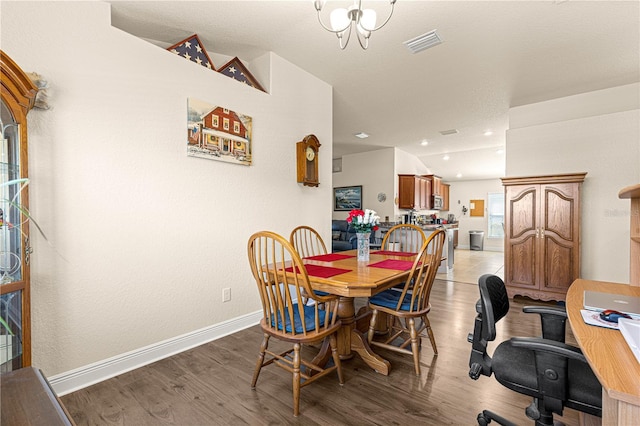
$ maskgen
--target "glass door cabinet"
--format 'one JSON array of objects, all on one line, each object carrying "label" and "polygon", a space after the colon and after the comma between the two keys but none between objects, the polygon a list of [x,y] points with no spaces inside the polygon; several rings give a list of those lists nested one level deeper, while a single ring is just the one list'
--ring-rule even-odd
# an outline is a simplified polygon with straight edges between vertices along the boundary
[{"label": "glass door cabinet", "polygon": [[1,127],[0,150],[0,374],[31,365],[30,289],[29,258],[31,252],[29,241],[28,189],[27,126],[27,114],[34,104],[37,89],[27,76],[5,53],[0,50],[1,90],[0,123]]}]

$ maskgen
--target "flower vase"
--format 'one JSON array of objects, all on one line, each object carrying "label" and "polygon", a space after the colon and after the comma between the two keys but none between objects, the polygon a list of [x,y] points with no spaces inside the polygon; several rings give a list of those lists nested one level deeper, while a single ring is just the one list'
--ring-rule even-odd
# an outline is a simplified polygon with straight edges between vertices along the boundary
[{"label": "flower vase", "polygon": [[369,261],[370,255],[370,232],[356,232],[357,240],[357,261]]}]

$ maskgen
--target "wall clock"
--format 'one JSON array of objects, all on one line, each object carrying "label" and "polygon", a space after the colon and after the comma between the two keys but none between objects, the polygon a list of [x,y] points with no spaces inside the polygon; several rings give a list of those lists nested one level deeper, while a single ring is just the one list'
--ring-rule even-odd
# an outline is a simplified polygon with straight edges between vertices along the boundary
[{"label": "wall clock", "polygon": [[301,141],[296,143],[297,178],[297,182],[301,183],[305,186],[312,186],[316,187],[319,185],[318,166],[318,150],[321,145],[316,136],[311,134],[307,136]]},{"label": "wall clock", "polygon": [[377,196],[378,201],[381,202],[381,203],[386,201],[386,194],[382,192],[380,192]]}]

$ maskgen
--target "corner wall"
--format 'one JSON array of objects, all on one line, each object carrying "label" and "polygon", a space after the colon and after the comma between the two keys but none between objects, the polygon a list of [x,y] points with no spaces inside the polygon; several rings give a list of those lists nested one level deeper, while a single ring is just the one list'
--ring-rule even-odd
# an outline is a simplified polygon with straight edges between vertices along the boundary
[{"label": "corner wall", "polygon": [[[259,61],[270,64],[270,94],[263,93],[177,56],[110,26],[109,4],[102,2],[2,2],[0,47],[27,72],[39,72],[49,83],[50,111],[32,111],[29,115],[29,136],[31,211],[47,235],[47,242],[32,228],[35,252],[32,257],[32,285],[33,363],[51,377],[260,311],[259,298],[247,263],[246,246],[250,234],[266,228],[287,236],[293,227],[303,223],[318,229],[326,240],[330,239],[332,131],[332,90],[329,85],[272,53]],[[247,167],[186,156],[187,100],[189,96],[223,106],[253,117],[253,166]],[[295,143],[311,132],[323,143],[320,152],[320,188],[309,188],[296,183]],[[222,304],[222,289],[230,288],[232,301]]]},{"label": "corner wall", "polygon": [[[333,173],[333,187],[355,186],[362,185],[363,208],[375,210],[383,222],[387,215],[392,221],[395,216],[394,205],[394,195],[396,191],[394,187],[394,148],[389,148],[357,154],[346,155],[342,157],[342,171]],[[333,219],[346,219],[349,212],[345,211],[333,211]],[[387,196],[384,202],[379,201],[378,196],[381,192]],[[332,200],[332,210],[334,204]]]}]

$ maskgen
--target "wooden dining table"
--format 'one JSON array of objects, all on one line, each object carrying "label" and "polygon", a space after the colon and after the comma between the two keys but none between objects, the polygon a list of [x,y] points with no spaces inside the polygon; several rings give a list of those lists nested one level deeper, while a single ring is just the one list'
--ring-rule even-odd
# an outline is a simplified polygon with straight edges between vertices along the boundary
[{"label": "wooden dining table", "polygon": [[[406,281],[415,258],[415,253],[372,251],[368,261],[357,261],[357,250],[340,252],[303,259],[313,289],[337,295],[339,296],[338,314],[342,324],[337,336],[338,350],[341,360],[351,359],[356,353],[375,371],[387,376],[390,371],[390,363],[373,351],[368,343],[366,335],[368,329],[370,313],[356,317],[355,297],[369,297]],[[330,358],[330,349],[326,340],[313,362],[323,366]],[[332,268],[336,268],[340,273],[327,277],[321,275]]]}]

